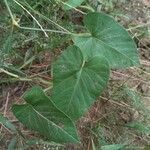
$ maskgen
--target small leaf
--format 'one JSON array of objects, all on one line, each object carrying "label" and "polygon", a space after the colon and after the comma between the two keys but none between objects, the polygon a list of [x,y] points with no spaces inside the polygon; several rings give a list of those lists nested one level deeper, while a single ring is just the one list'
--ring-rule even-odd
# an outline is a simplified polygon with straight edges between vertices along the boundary
[{"label": "small leaf", "polygon": [[0,115],[0,124],[4,125],[5,127],[13,131],[13,132],[17,132],[16,127],[5,117],[1,114]]},{"label": "small leaf", "polygon": [[74,36],[74,43],[81,49],[83,54],[84,54],[84,57],[90,57],[98,55],[105,57],[108,61],[112,69],[113,68],[121,68],[134,66],[139,64],[139,60],[136,46],[134,42],[126,30],[120,25],[112,18],[104,13],[100,13],[94,12],[95,13],[90,13],[86,15],[84,19],[84,23],[91,34],[92,35],[86,36]]},{"label": "small leaf", "polygon": [[52,98],[53,102],[55,103],[57,107],[67,114],[71,119],[76,120],[84,114],[91,105],[95,102],[96,98],[100,95],[107,84],[107,82],[109,78],[109,67],[107,62],[103,57],[97,56],[90,58],[92,59],[86,60],[84,59],[80,49],[79,48],[75,46],[71,46],[65,51],[63,53],[53,65],[54,83]]},{"label": "small leaf", "polygon": [[64,4],[64,8],[63,6],[64,10],[68,10],[74,8],[72,7],[77,7],[81,5],[85,0],[69,0]]},{"label": "small leaf", "polygon": [[12,138],[8,146],[8,150],[16,150],[17,138],[15,137],[13,138]]},{"label": "small leaf", "polygon": [[101,150],[122,150],[125,146],[126,145],[118,144],[112,144],[114,145],[109,145],[103,146],[102,145]]},{"label": "small leaf", "polygon": [[74,143],[78,142],[78,139],[75,127],[72,121],[65,114],[55,107],[55,106],[51,101],[44,93],[41,88],[37,87],[34,87],[24,95],[24,98],[27,103],[28,104],[20,105],[14,105],[12,109],[13,112],[18,119],[26,126],[30,129],[37,131],[42,135],[46,137],[49,141],[53,141],[57,143],[76,142]]},{"label": "small leaf", "polygon": [[128,97],[132,100],[133,106],[138,109],[141,109],[141,111],[144,107],[145,109],[144,104],[140,96],[141,95],[137,95],[139,94],[135,92],[137,91],[134,91],[131,89],[127,87],[126,88],[125,86],[124,91]]},{"label": "small leaf", "polygon": [[150,126],[148,126],[140,122],[131,122],[133,123],[128,123],[126,126],[130,128],[132,128],[144,134],[149,135],[150,135]]}]

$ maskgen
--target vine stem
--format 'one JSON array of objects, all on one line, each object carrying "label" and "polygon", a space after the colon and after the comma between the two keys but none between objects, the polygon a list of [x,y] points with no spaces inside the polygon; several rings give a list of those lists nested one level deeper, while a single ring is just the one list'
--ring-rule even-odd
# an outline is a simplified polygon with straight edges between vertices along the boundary
[{"label": "vine stem", "polygon": [[49,32],[63,34],[74,36],[78,36],[78,37],[83,36],[87,37],[85,36],[91,36],[91,34],[89,33],[79,33],[81,34],[76,33],[61,31],[48,29],[44,29],[42,30],[39,28],[37,28],[25,27],[18,25],[17,26],[18,28],[26,30],[40,31],[44,31],[43,30],[46,32]]},{"label": "vine stem", "polygon": [[19,77],[19,76],[8,71],[2,68],[0,68],[0,74],[2,72],[14,78],[11,79],[15,81],[19,81],[32,82],[36,82],[37,81],[42,83],[46,85],[50,85],[51,87],[51,82],[45,80],[39,77],[31,78],[33,77],[25,78]]},{"label": "vine stem", "polygon": [[19,76],[15,74],[11,73],[8,71],[2,68],[0,68],[0,74],[2,72],[7,74],[8,75],[13,76],[11,77],[19,78]]},{"label": "vine stem", "polygon": [[78,7],[89,10],[92,12],[96,12],[95,11],[91,6],[82,5]]},{"label": "vine stem", "polygon": [[[84,36],[88,35],[88,33],[84,33],[80,34],[73,33],[62,27],[53,21],[49,19],[49,21],[56,25],[63,30],[65,31],[54,30],[48,29],[44,29],[42,26],[34,16],[20,3],[18,1],[14,0],[13,1],[18,5],[29,14],[38,25],[41,28],[39,28],[23,27],[19,25],[17,21],[14,19],[13,14],[10,8],[7,0],[4,0],[4,2],[7,8],[9,13],[12,20],[12,24],[21,29],[27,30],[42,31],[43,31],[46,37],[48,37],[48,34],[45,32],[51,32],[55,33],[66,34],[74,36],[82,36],[86,35]],[[69,5],[69,7],[73,8],[77,11],[83,14],[87,14],[83,12]],[[43,17],[43,16],[44,15],[40,14],[34,10],[30,7],[30,9],[31,9],[37,14]],[[63,3],[64,5],[68,5],[68,4],[58,0],[56,1]]]},{"label": "vine stem", "polygon": [[9,13],[12,21],[12,28],[13,30],[13,26],[17,26],[18,27],[19,26],[17,21],[15,20],[12,12],[7,1],[8,0],[4,0],[4,2]]},{"label": "vine stem", "polygon": [[7,0],[4,0],[4,2],[6,6],[12,20],[12,22],[15,20],[13,16],[12,12],[8,4]]},{"label": "vine stem", "polygon": [[63,31],[53,30],[49,29],[45,29],[41,30],[40,28],[34,28],[28,27],[18,26],[20,29],[29,30],[39,31],[50,32],[64,34],[72,35],[74,34],[70,32],[70,33]]},{"label": "vine stem", "polygon": [[59,28],[69,33],[71,33],[71,32],[63,27],[52,20],[43,15],[37,11],[32,8],[26,1],[25,3],[26,7],[27,7],[31,10],[36,14],[43,18],[44,19],[55,25]]},{"label": "vine stem", "polygon": [[27,12],[33,19],[38,25],[44,33],[47,38],[48,36],[46,32],[45,32],[42,26],[34,16],[22,5],[17,1],[15,0],[13,0],[14,2]]}]

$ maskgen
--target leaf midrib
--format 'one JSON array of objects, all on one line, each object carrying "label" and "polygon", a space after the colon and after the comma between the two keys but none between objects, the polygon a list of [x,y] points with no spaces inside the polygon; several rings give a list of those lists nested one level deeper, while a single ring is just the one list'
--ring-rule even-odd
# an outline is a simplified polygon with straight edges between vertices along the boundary
[{"label": "leaf midrib", "polygon": [[[73,137],[66,131],[53,122],[52,121],[48,119],[37,111],[30,103],[26,103],[30,106],[28,106],[24,109],[27,109],[27,107],[31,107],[36,113],[48,122],[49,122],[53,125],[58,128],[65,133],[70,137],[76,141],[79,141]],[[71,121],[71,120],[70,119],[70,121]]]},{"label": "leaf midrib", "polygon": [[[78,72],[79,75],[75,84],[74,89],[71,96],[68,106],[68,108],[69,110],[69,105],[70,105],[72,100],[77,87],[79,82],[81,78],[80,78],[84,67],[85,61],[83,59],[82,65],[79,71]],[[67,110],[67,111],[68,111],[68,110]]]}]

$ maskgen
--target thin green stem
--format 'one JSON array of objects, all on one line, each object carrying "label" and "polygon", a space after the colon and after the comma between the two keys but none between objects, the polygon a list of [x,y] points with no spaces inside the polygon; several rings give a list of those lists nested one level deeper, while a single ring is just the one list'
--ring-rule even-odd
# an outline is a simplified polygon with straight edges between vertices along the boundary
[{"label": "thin green stem", "polygon": [[[12,77],[15,77],[11,79],[13,79],[13,81],[15,80],[18,81],[16,80],[23,81],[31,81],[33,80],[29,78],[25,78],[19,77],[19,76],[8,71],[2,68],[0,68],[0,74],[2,72]],[[3,81],[2,80],[2,82],[3,82]]]},{"label": "thin green stem", "polygon": [[8,71],[2,68],[0,68],[0,74],[2,72],[12,77],[13,77],[13,78],[6,80],[4,80],[0,81],[0,83],[3,83],[11,81],[13,82],[17,81],[30,82],[36,82],[37,81],[49,86],[51,86],[51,82],[49,81],[47,81],[39,77],[33,78],[29,77],[27,78],[19,77],[19,76]]},{"label": "thin green stem", "polygon": [[49,88],[44,89],[44,92],[50,91],[51,90],[53,86],[52,85],[48,87]]},{"label": "thin green stem", "polygon": [[89,10],[92,12],[96,12],[95,11],[91,6],[86,5],[82,5],[78,7]]},{"label": "thin green stem", "polygon": [[86,37],[91,36],[91,33],[77,33],[79,34],[72,33],[73,36],[81,37],[79,36],[83,37]]},{"label": "thin green stem", "polygon": [[79,33],[74,33],[62,31],[54,30],[49,29],[45,29],[41,30],[40,28],[36,28],[26,27],[18,26],[18,28],[26,30],[39,31],[43,31],[44,30],[46,32],[56,33],[60,34],[64,34],[69,35],[76,36],[80,37],[78,36],[88,37],[86,36],[91,36],[91,34],[89,33],[81,33],[77,34]]},{"label": "thin green stem", "polygon": [[7,75],[17,78],[19,78],[19,76],[8,71],[2,68],[0,68],[0,72],[6,73]]},{"label": "thin green stem", "polygon": [[37,24],[41,29],[44,33],[46,37],[48,37],[47,33],[44,31],[42,26],[34,16],[21,4],[17,1],[16,0],[12,0],[18,5],[30,15]]},{"label": "thin green stem", "polygon": [[7,0],[4,0],[4,2],[6,6],[12,20],[13,22],[14,18],[12,12],[8,4]]},{"label": "thin green stem", "polygon": [[[50,29],[43,29],[43,27],[42,27],[34,16],[20,3],[18,1],[14,0],[13,1],[17,4],[29,14],[36,22],[39,26],[41,28],[39,28],[23,27],[18,24],[18,22],[16,22],[14,18],[11,10],[8,4],[7,0],[4,0],[6,6],[8,10],[12,20],[13,25],[14,25],[21,29],[28,30],[39,31],[43,31],[47,38],[48,36],[46,32],[50,32],[62,34],[66,34],[76,36],[85,36],[90,35],[89,33],[85,33],[79,34],[73,33],[64,28],[55,22],[46,17],[33,9],[27,2],[26,6],[28,7],[37,14],[43,18],[49,21],[57,26],[61,29],[65,31],[52,30]],[[57,0],[58,1],[66,5],[68,5],[68,4],[65,3],[61,1]],[[79,11],[84,14],[85,14],[85,13],[77,9],[77,12],[78,11]],[[70,7],[74,8],[76,11],[76,8],[73,7],[69,5],[69,6]]]},{"label": "thin green stem", "polygon": [[12,21],[12,25],[18,26],[18,24],[15,20],[11,10],[7,1],[8,0],[4,0],[4,2],[9,13]]},{"label": "thin green stem", "polygon": [[57,26],[59,28],[65,31],[66,32],[70,33],[71,35],[71,32],[63,27],[52,20],[43,15],[37,11],[32,8],[27,2],[25,2],[25,6],[29,8],[31,10],[36,14],[40,16],[42,18]]},{"label": "thin green stem", "polygon": [[40,31],[51,32],[56,33],[65,34],[72,35],[74,33],[70,33],[63,31],[53,30],[49,29],[45,29],[41,30],[40,28],[35,28],[27,27],[17,26],[21,29],[27,30]]}]

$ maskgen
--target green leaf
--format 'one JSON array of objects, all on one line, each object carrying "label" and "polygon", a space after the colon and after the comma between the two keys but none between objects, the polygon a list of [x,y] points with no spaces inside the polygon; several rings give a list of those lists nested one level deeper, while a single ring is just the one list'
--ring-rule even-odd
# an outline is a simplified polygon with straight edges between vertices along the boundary
[{"label": "green leaf", "polygon": [[77,7],[81,5],[85,0],[68,0],[65,4],[63,8],[66,10],[72,9],[73,7]]},{"label": "green leaf", "polygon": [[11,50],[13,43],[13,39],[14,41],[13,36],[12,30],[10,34],[8,37],[5,41],[3,45],[2,52],[6,54],[8,54],[12,51]]},{"label": "green leaf", "polygon": [[150,150],[150,145],[146,145],[144,148],[144,150]]},{"label": "green leaf", "polygon": [[103,57],[97,56],[91,58],[87,60],[84,59],[80,49],[79,48],[75,46],[71,46],[65,51],[63,53],[53,65],[54,83],[52,99],[56,106],[68,115],[71,119],[76,120],[84,114],[91,105],[102,92],[106,85],[109,78],[109,67],[108,63]]},{"label": "green leaf", "polygon": [[109,145],[103,146],[102,145],[101,150],[122,150],[125,146],[126,145],[118,144],[112,144],[114,145]]},{"label": "green leaf", "polygon": [[126,126],[130,128],[132,128],[140,132],[141,133],[148,135],[150,134],[150,126],[147,126],[147,125],[140,122],[131,122],[133,123],[128,123]]},{"label": "green leaf", "polygon": [[4,125],[5,127],[13,131],[13,132],[17,132],[16,127],[5,117],[1,114],[0,115],[0,124]]},{"label": "green leaf", "polygon": [[134,42],[126,30],[114,20],[114,19],[107,15],[103,13],[93,12],[95,13],[90,13],[84,17],[84,23],[91,34],[92,35],[86,36],[74,36],[74,43],[81,49],[83,54],[84,54],[84,57],[89,57],[99,55],[104,56],[108,61],[112,69],[113,68],[122,68],[134,66],[139,64],[139,60],[136,46]]},{"label": "green leaf", "polygon": [[13,112],[20,122],[21,122],[30,129],[37,131],[42,135],[46,137],[48,141],[53,141],[59,143],[74,142],[74,143],[78,142],[78,139],[76,131],[75,126],[71,120],[62,112],[58,109],[56,107],[49,98],[48,98],[40,87],[34,87],[24,95],[24,98],[27,103],[28,104],[20,105],[14,105],[12,109]]},{"label": "green leaf", "polygon": [[15,137],[13,138],[12,138],[8,146],[8,150],[15,150],[16,148],[17,142],[17,138]]},{"label": "green leaf", "polygon": [[146,109],[142,100],[139,94],[135,91],[127,87],[126,87],[122,90],[124,90],[125,94],[129,97],[131,102],[134,107],[135,108],[139,110],[141,110],[145,111],[145,109]]}]

